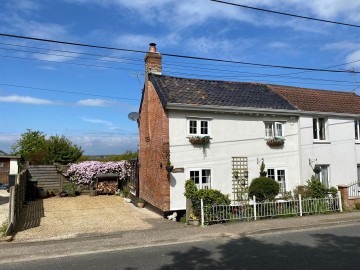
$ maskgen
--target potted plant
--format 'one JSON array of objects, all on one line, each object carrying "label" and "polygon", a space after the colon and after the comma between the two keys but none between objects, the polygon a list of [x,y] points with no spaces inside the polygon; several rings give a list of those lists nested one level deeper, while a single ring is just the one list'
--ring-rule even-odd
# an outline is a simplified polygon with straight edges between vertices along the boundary
[{"label": "potted plant", "polygon": [[193,136],[189,138],[189,142],[194,145],[198,144],[203,145],[205,145],[209,143],[210,141],[210,136]]},{"label": "potted plant", "polygon": [[314,173],[317,174],[321,172],[321,167],[319,166],[315,166],[313,170]]},{"label": "potted plant", "polygon": [[265,177],[266,177],[267,173],[265,170],[265,164],[263,160],[262,161],[262,162],[260,166],[260,176]]},{"label": "potted plant", "polygon": [[280,136],[276,136],[272,138],[271,139],[266,141],[266,144],[269,146],[280,146],[284,145],[285,139],[284,137]]},{"label": "potted plant", "polygon": [[199,224],[199,220],[197,216],[193,214],[190,214],[188,223],[189,225],[198,226]]},{"label": "potted plant", "polygon": [[137,204],[138,208],[144,208],[145,204],[145,201],[141,198],[140,197],[137,201]]},{"label": "potted plant", "polygon": [[166,171],[170,173],[171,172],[173,171],[174,167],[171,163],[170,160],[167,162],[166,169]]},{"label": "potted plant", "polygon": [[130,192],[128,188],[126,187],[124,187],[122,191],[122,192],[124,199],[125,202],[131,202],[131,199],[129,198]]}]

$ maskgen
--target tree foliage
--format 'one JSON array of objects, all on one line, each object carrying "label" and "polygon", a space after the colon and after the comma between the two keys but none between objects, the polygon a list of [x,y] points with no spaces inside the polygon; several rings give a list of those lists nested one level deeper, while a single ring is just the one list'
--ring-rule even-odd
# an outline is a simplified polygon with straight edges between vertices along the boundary
[{"label": "tree foliage", "polygon": [[123,153],[118,155],[114,155],[98,156],[82,156],[80,159],[80,161],[98,161],[105,162],[118,161],[129,160],[133,158],[137,158],[138,156],[138,151],[132,151],[128,150]]},{"label": "tree foliage", "polygon": [[77,161],[81,156],[83,152],[80,146],[75,145],[69,140],[64,136],[51,136],[47,139],[45,134],[39,131],[34,131],[28,128],[27,131],[21,135],[20,139],[12,146],[12,150],[14,154],[20,154],[24,160],[34,165],[45,165],[57,163],[65,165]]}]

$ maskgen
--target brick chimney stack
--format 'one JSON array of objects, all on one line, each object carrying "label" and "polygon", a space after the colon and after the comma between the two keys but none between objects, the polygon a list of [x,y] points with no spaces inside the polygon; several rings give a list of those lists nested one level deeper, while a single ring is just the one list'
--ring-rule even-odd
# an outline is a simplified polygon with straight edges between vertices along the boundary
[{"label": "brick chimney stack", "polygon": [[154,43],[150,43],[149,46],[149,52],[146,54],[145,59],[145,72],[146,74],[150,73],[157,74],[161,74],[162,72],[162,55],[158,52],[156,50],[156,44]]}]

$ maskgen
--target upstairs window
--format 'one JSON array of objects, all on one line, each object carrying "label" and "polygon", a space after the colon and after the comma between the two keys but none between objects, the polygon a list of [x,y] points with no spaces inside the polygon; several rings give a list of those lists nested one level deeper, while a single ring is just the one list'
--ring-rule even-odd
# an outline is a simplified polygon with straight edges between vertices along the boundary
[{"label": "upstairs window", "polygon": [[360,142],[360,120],[356,120],[354,121],[355,133],[355,140]]},{"label": "upstairs window", "polygon": [[313,118],[313,136],[314,140],[326,140],[326,119],[324,118]]},{"label": "upstairs window", "polygon": [[211,177],[211,170],[209,169],[193,169],[195,170],[190,170],[190,179],[192,179],[195,183],[198,189],[210,189]]},{"label": "upstairs window", "polygon": [[188,135],[199,136],[208,136],[210,135],[209,120],[197,119],[189,119],[188,122]]},{"label": "upstairs window", "polygon": [[267,138],[271,138],[277,136],[283,136],[283,123],[279,122],[265,122],[265,135]]}]

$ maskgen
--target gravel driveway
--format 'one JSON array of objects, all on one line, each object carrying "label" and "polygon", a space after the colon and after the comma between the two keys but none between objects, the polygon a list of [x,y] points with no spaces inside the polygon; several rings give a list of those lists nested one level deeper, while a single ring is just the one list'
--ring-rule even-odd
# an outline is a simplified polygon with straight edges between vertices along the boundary
[{"label": "gravel driveway", "polygon": [[9,210],[9,193],[5,190],[0,190],[0,226],[6,221],[8,220]]},{"label": "gravel driveway", "polygon": [[113,233],[132,230],[142,230],[151,228],[156,220],[163,219],[160,216],[144,208],[140,209],[129,203],[124,202],[123,198],[113,195],[109,195],[93,196],[84,195],[76,197],[55,197],[29,202],[22,212],[21,219],[17,227],[17,233],[15,236],[15,241],[39,241],[43,240],[72,238],[80,235],[93,234],[102,234]]}]

